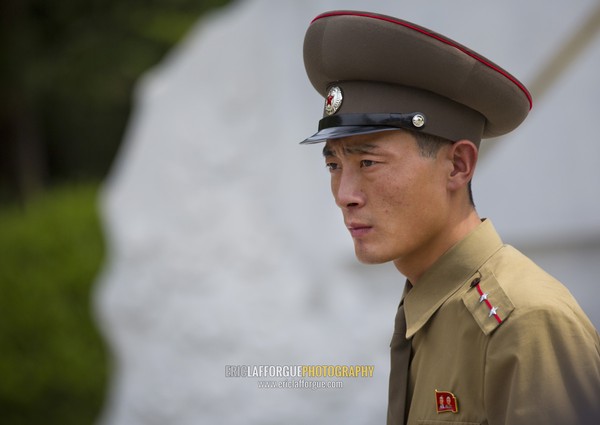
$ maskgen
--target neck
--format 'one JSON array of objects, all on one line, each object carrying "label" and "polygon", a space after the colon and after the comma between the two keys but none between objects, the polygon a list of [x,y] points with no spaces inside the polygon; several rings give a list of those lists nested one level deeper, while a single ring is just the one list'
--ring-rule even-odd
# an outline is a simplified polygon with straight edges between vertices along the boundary
[{"label": "neck", "polygon": [[419,252],[409,257],[398,259],[393,262],[398,271],[404,275],[413,286],[417,284],[421,276],[449,249],[465,237],[481,223],[481,220],[474,208],[468,213],[450,223],[423,249]]}]

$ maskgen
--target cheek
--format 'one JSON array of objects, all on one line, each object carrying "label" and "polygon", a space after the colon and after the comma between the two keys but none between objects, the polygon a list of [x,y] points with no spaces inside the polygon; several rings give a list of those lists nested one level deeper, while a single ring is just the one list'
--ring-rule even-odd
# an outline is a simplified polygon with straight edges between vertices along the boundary
[{"label": "cheek", "polygon": [[444,196],[446,190],[445,175],[441,166],[436,166],[436,162],[431,162],[422,167],[416,175],[412,184],[416,191],[416,196],[422,202],[430,204],[434,204]]},{"label": "cheek", "polygon": [[382,195],[381,199],[383,206],[387,212],[393,210],[396,214],[398,209],[402,210],[410,206],[418,195],[419,191],[414,176],[392,176],[392,178],[384,179],[378,189]]},{"label": "cheek", "polygon": [[429,170],[425,169],[414,173],[401,179],[389,179],[378,189],[385,195],[380,198],[379,208],[388,218],[392,222],[405,227],[409,227],[418,226],[418,224],[428,220],[433,215],[440,213],[441,206],[440,201],[443,194],[443,188],[436,176],[430,174]]},{"label": "cheek", "polygon": [[414,199],[415,195],[410,186],[410,179],[401,182],[395,181],[390,181],[381,185],[376,188],[378,196],[371,197],[371,211],[379,216],[380,220],[385,223],[385,227],[393,231],[397,231],[399,226],[405,226],[408,219],[412,214],[412,205],[416,205]]},{"label": "cheek", "polygon": [[337,180],[333,174],[332,174],[330,178],[330,189],[334,199],[337,203],[337,196],[339,184],[338,179]]}]

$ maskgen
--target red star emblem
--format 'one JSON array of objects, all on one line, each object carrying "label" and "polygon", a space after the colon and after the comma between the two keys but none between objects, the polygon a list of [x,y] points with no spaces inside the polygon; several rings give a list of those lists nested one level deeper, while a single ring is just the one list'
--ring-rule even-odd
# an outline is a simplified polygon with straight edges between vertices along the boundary
[{"label": "red star emblem", "polygon": [[340,107],[342,103],[343,98],[341,90],[337,85],[330,87],[326,96],[325,97],[325,112],[327,115],[331,115],[335,114]]}]

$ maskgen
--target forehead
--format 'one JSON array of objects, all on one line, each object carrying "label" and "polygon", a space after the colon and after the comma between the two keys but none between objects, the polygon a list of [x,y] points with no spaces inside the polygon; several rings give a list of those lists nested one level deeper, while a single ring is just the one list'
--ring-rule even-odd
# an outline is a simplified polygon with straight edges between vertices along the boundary
[{"label": "forehead", "polygon": [[414,138],[406,132],[399,130],[393,130],[383,132],[352,136],[336,139],[327,140],[322,151],[324,156],[336,156],[341,154],[346,155],[371,153],[374,154],[390,152],[406,148],[406,141]]}]

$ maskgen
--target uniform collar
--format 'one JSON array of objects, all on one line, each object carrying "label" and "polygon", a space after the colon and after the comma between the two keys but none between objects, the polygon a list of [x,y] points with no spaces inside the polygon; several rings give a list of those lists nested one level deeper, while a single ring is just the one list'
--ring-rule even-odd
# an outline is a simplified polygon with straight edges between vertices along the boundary
[{"label": "uniform collar", "polygon": [[[404,296],[404,303],[407,325],[407,338],[411,338],[425,324],[444,302],[462,286],[498,249],[502,247],[502,242],[493,225],[489,219],[484,219],[482,223],[464,238],[447,251],[423,274],[418,283]],[[407,281],[407,286],[411,285]]]}]

